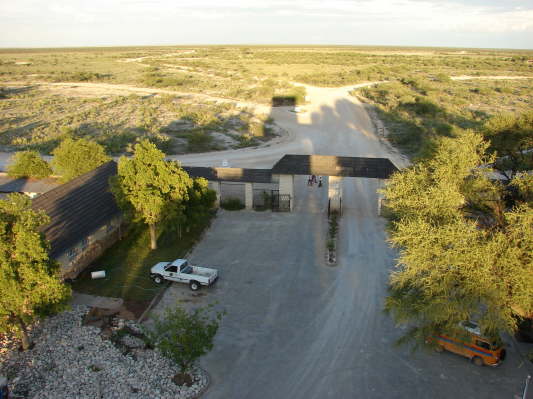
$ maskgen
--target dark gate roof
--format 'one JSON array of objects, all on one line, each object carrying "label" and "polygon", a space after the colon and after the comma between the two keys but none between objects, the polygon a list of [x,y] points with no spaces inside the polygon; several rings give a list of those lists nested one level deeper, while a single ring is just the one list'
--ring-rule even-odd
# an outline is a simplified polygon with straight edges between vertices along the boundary
[{"label": "dark gate roof", "polygon": [[44,210],[52,221],[41,229],[51,244],[51,256],[56,257],[105,224],[120,213],[113,196],[109,189],[108,178],[117,174],[117,165],[113,160],[56,188],[43,194],[32,201],[32,208]]},{"label": "dark gate roof", "polygon": [[272,174],[312,175],[352,177],[380,178],[385,179],[389,178],[391,174],[398,170],[392,162],[386,158],[341,157],[337,156],[313,155],[285,155],[281,160],[276,163],[272,169]]},{"label": "dark gate roof", "polygon": [[239,182],[262,183],[270,183],[272,174],[270,169],[257,169],[235,168],[198,167],[181,166],[191,177],[202,177],[211,181],[230,181]]}]

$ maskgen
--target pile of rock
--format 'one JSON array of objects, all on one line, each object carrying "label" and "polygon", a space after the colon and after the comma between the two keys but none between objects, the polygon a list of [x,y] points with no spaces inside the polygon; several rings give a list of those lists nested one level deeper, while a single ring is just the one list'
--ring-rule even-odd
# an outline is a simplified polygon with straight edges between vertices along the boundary
[{"label": "pile of rock", "polygon": [[88,313],[89,308],[81,306],[47,319],[33,328],[31,334],[35,345],[30,351],[19,352],[11,340],[0,341],[0,374],[6,375],[10,384],[10,389],[14,397],[37,398],[152,398],[195,398],[208,386],[208,376],[203,370],[197,369],[192,373],[193,383],[191,387],[175,385],[173,378],[179,371],[175,364],[165,358],[156,350],[152,350],[143,338],[141,328],[135,322],[119,320],[112,323],[112,334],[103,336],[101,328],[83,324],[84,316]]}]

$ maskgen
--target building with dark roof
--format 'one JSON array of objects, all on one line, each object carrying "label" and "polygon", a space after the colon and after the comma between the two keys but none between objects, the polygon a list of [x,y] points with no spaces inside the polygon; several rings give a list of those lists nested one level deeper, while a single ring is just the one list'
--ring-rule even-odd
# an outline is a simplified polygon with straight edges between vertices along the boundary
[{"label": "building with dark roof", "polygon": [[32,198],[36,197],[59,186],[61,184],[55,179],[51,178],[39,179],[17,178],[11,177],[4,173],[0,173],[0,195],[6,195],[10,193],[19,193],[24,194]]},{"label": "building with dark roof", "polygon": [[121,213],[109,188],[109,178],[117,174],[117,165],[113,160],[91,171],[49,191],[35,198],[32,202],[32,208],[43,210],[51,219],[50,223],[43,227],[42,231],[51,245],[50,255],[61,264],[63,278],[73,278],[118,239],[119,228],[122,221]]}]

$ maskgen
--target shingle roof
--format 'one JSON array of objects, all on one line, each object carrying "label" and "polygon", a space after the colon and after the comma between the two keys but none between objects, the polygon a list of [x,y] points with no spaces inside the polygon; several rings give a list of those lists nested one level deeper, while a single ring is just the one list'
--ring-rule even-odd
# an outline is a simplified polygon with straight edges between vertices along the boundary
[{"label": "shingle roof", "polygon": [[270,183],[272,174],[270,169],[256,169],[234,168],[197,167],[181,166],[191,177],[203,177],[211,181],[229,181],[240,182],[263,183]]},{"label": "shingle roof", "polygon": [[121,214],[109,189],[108,179],[117,174],[117,165],[113,160],[105,164],[54,189],[43,194],[32,201],[32,208],[44,210],[51,219],[50,223],[41,229],[51,244],[51,256],[54,257],[59,255],[88,235],[107,223],[111,218]]},{"label": "shingle roof", "polygon": [[388,179],[392,173],[398,170],[392,162],[386,158],[339,157],[337,156],[312,155],[285,155],[282,159],[275,164],[272,170],[273,174],[313,175],[352,177],[362,177]]},{"label": "shingle roof", "polygon": [[7,193],[15,192],[24,193],[43,193],[48,191],[60,185],[56,180],[51,178],[42,179],[36,180],[38,179],[13,178],[8,176],[0,176],[0,192]]}]

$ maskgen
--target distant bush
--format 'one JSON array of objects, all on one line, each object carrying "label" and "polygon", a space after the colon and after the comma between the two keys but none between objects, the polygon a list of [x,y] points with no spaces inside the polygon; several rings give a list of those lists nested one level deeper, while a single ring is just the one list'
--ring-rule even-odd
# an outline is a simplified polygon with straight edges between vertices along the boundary
[{"label": "distant bush", "polygon": [[52,80],[57,82],[70,81],[79,82],[108,80],[113,76],[110,74],[104,74],[92,72],[70,72],[60,71],[49,76],[53,79]]},{"label": "distant bush", "polygon": [[451,79],[449,75],[442,73],[440,73],[435,76],[435,80],[442,83],[447,83],[451,82]]},{"label": "distant bush", "polygon": [[230,198],[221,202],[220,206],[224,209],[230,211],[232,211],[241,210],[245,208],[245,206],[239,199],[235,198]]},{"label": "distant bush", "polygon": [[73,179],[76,177],[88,172],[109,161],[109,157],[107,156],[103,147],[97,143],[82,139],[76,140],[68,138],[60,143],[58,147],[54,149],[53,153],[54,157],[52,164],[54,171],[60,176],[63,183]]},{"label": "distant bush", "polygon": [[491,88],[485,87],[478,87],[474,88],[470,88],[472,89],[468,90],[472,93],[474,93],[482,95],[490,95],[492,92]]},{"label": "distant bush", "polygon": [[197,131],[192,133],[188,138],[187,150],[191,152],[202,152],[212,150],[214,145],[213,141],[213,137],[203,131]]},{"label": "distant bush", "polygon": [[7,171],[9,176],[17,178],[25,177],[44,178],[51,175],[52,171],[48,163],[43,159],[42,159],[37,151],[22,151],[15,154],[12,162],[8,167]]},{"label": "distant bush", "polygon": [[419,115],[434,116],[441,112],[441,108],[437,105],[430,101],[421,97],[416,97],[415,102],[411,103],[403,104],[404,107],[414,112]]},{"label": "distant bush", "polygon": [[248,130],[251,136],[260,137],[266,136],[265,135],[265,128],[264,124],[254,122],[249,125]]}]

